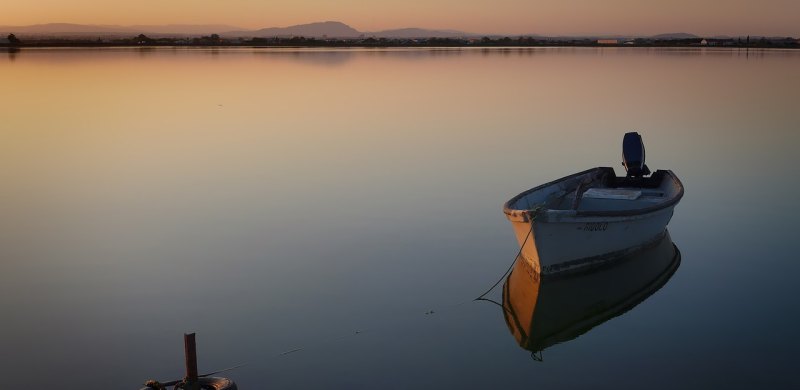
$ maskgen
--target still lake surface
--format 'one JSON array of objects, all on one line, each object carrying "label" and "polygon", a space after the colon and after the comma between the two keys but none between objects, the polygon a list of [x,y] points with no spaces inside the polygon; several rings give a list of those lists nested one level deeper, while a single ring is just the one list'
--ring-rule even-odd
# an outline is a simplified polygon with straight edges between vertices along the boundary
[{"label": "still lake surface", "polygon": [[[797,151],[800,146],[800,51],[600,48],[375,50],[233,49],[119,49],[25,49],[0,56],[0,375],[6,388],[136,388],[148,378],[165,380],[183,377],[183,332],[196,331],[201,373],[245,363],[249,365],[227,373],[242,388],[582,388],[799,387],[800,309]],[[527,188],[594,166],[613,166],[619,174],[622,134],[635,130],[643,134],[650,168],[676,171],[687,190],[668,228],[682,259],[671,279],[635,307],[571,340],[544,349],[541,363],[518,345],[498,305],[470,301],[497,281],[515,257],[518,245],[500,205]],[[502,282],[490,296],[501,301]]]}]

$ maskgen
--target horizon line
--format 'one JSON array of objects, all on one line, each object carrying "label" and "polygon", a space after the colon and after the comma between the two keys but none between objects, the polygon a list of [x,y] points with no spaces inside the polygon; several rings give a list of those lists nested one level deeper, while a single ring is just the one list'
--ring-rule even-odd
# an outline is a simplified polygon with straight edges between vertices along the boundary
[{"label": "horizon line", "polygon": [[[362,34],[377,33],[395,30],[414,29],[438,31],[474,36],[536,36],[552,38],[559,37],[650,37],[662,35],[683,34],[693,35],[699,38],[727,37],[731,38],[751,36],[760,37],[776,37],[795,38],[796,35],[783,35],[751,33],[743,34],[720,33],[710,34],[702,34],[686,31],[674,31],[654,33],[607,33],[594,32],[590,33],[584,32],[574,33],[552,34],[536,32],[516,33],[506,33],[484,32],[480,33],[465,31],[459,29],[411,26],[386,28],[370,31],[363,31],[347,23],[335,20],[327,20],[323,21],[309,22],[280,26],[274,26],[250,28],[224,23],[173,23],[151,24],[114,24],[92,23],[58,22],[48,22],[28,24],[0,24],[1,28],[28,28],[37,26],[60,25],[111,28],[117,27],[121,28],[162,27],[176,26],[187,27],[220,26],[235,28],[227,31],[209,31],[205,33],[245,32],[276,28],[278,29],[309,25],[329,23],[338,23],[351,28]],[[71,32],[57,31],[50,32],[35,32],[34,34],[55,34],[59,33],[66,34]],[[103,32],[86,31],[81,33],[87,34]],[[192,33],[179,33],[185,35],[189,35]],[[21,32],[21,34],[32,34],[32,33]],[[14,33],[12,30],[6,33]]]}]

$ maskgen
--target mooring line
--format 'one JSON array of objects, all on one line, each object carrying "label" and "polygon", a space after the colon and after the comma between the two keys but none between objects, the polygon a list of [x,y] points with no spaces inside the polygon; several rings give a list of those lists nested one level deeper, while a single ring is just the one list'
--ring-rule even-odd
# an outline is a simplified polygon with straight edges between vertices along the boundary
[{"label": "mooring line", "polygon": [[530,228],[524,239],[516,256],[513,258],[511,263],[507,269],[504,273],[490,288],[473,300],[474,301],[484,300],[484,297],[497,287],[502,280],[510,273],[514,265],[521,254],[528,240],[532,235],[533,227],[533,219],[531,219],[530,224]]},{"label": "mooring line", "polygon": [[296,352],[304,350],[306,348],[297,348],[283,352],[279,354],[278,355],[278,356],[282,356],[290,354]]},{"label": "mooring line", "polygon": [[[416,317],[422,314],[429,316],[448,312],[449,310],[471,302],[480,301],[486,301],[499,306],[505,310],[499,302],[484,297],[498,286],[511,271],[517,259],[521,254],[527,242],[532,235],[533,231],[533,219],[531,219],[531,227],[516,255],[514,256],[510,265],[500,278],[487,290],[476,298],[466,300],[453,304],[438,306],[438,308],[430,308],[423,313],[422,310],[415,310],[406,317]],[[361,335],[370,331],[371,328],[363,328],[360,330],[356,330],[351,333],[335,338],[326,338],[309,345],[310,346],[301,346],[286,350],[282,352],[264,355],[260,358],[250,360],[224,371],[245,366],[251,366],[262,363],[272,359],[280,359],[292,354],[312,349],[325,342],[334,342]]]}]

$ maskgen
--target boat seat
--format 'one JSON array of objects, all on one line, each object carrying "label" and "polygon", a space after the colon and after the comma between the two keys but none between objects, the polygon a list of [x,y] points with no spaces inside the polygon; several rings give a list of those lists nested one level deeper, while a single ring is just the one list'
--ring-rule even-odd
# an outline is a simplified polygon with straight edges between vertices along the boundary
[{"label": "boat seat", "polygon": [[613,188],[588,188],[583,194],[583,198],[602,199],[631,200],[637,200],[642,194],[642,190]]}]

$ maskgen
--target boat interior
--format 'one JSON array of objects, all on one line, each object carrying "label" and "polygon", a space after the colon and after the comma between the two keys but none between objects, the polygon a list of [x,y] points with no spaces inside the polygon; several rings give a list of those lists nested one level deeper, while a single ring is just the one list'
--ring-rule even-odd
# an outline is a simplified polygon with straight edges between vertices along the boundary
[{"label": "boat interior", "polygon": [[611,171],[603,171],[598,175],[589,175],[578,180],[570,181],[566,186],[557,186],[547,193],[543,200],[545,208],[553,210],[607,211],[633,210],[653,206],[673,198],[678,192],[678,187],[670,174],[666,171],[659,171],[648,177],[617,177],[611,168],[603,168]]},{"label": "boat interior", "polygon": [[652,174],[645,163],[645,151],[641,136],[635,132],[625,133],[623,141],[622,164],[626,171],[626,176],[617,176],[613,168],[607,167],[599,167],[569,176],[559,180],[536,187],[513,198],[506,204],[506,208],[512,210],[529,210],[538,207],[550,210],[609,213],[649,209],[663,203],[674,201],[683,194],[682,184],[671,171],[659,170]]}]

